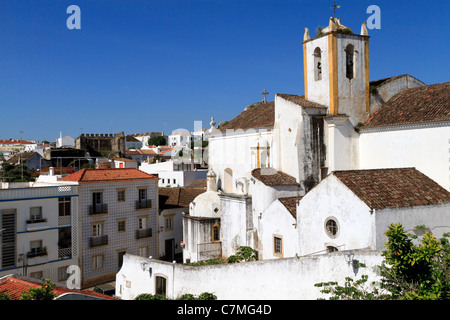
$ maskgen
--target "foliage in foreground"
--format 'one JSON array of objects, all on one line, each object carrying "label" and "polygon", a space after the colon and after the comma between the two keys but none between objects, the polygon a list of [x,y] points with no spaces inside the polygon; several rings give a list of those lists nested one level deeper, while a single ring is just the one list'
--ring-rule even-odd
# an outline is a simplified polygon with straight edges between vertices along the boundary
[{"label": "foliage in foreground", "polygon": [[[444,238],[438,239],[426,231],[418,244],[414,244],[413,240],[419,238],[414,235],[406,234],[401,224],[391,224],[385,234],[388,238],[386,249],[382,254],[384,259],[379,269],[381,281],[368,284],[368,276],[364,275],[357,281],[347,277],[345,283],[342,287],[336,282],[323,282],[314,285],[323,288],[321,292],[330,295],[329,300],[440,300],[450,300],[450,246],[447,238],[450,234],[444,234]],[[424,225],[416,228],[425,229]]]},{"label": "foliage in foreground", "polygon": [[[217,297],[213,294],[208,292],[204,292],[197,296],[196,296],[192,294],[184,294],[176,299],[174,300],[217,300]],[[170,299],[169,299],[163,295],[157,294],[156,295],[150,294],[140,294],[134,299],[137,300],[172,300]]]}]

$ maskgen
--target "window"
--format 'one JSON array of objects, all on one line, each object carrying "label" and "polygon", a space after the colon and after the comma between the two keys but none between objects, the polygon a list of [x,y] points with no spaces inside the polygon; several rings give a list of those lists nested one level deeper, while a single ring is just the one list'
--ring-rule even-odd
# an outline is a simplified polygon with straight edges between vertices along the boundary
[{"label": "window", "polygon": [[148,221],[147,217],[140,217],[138,221],[138,228],[141,229],[146,229],[147,227],[147,219]]},{"label": "window", "polygon": [[33,207],[31,208],[30,209],[30,218],[31,222],[38,222],[42,220],[42,207]]},{"label": "window", "polygon": [[173,215],[169,215],[171,216],[166,216],[164,217],[165,231],[173,231]]},{"label": "window", "polygon": [[103,268],[103,259],[104,259],[103,255],[92,256],[92,268],[94,269],[98,269]]},{"label": "window", "polygon": [[346,77],[351,80],[352,79],[354,78],[354,64],[355,54],[353,45],[349,44],[346,48],[345,50],[346,54]]},{"label": "window", "polygon": [[338,249],[336,247],[332,246],[327,246],[327,253],[330,253],[338,251]]},{"label": "window", "polygon": [[323,80],[322,79],[322,73],[321,54],[321,50],[318,46],[314,51],[314,73],[315,81]]},{"label": "window", "polygon": [[93,227],[92,231],[93,231],[92,235],[93,237],[102,236],[103,234],[103,223],[96,223],[92,225],[94,226]]},{"label": "window", "polygon": [[125,200],[125,190],[118,190],[117,193],[117,201],[120,202],[124,202]]},{"label": "window", "polygon": [[148,246],[144,246],[146,247],[139,247],[138,250],[138,255],[142,257],[148,257],[149,251],[149,250]]},{"label": "window", "polygon": [[42,252],[42,240],[35,240],[30,242],[30,250],[32,254],[37,254]]},{"label": "window", "polygon": [[147,189],[139,189],[139,201],[146,200],[147,198]]},{"label": "window", "polygon": [[69,197],[58,198],[59,212],[59,216],[70,216],[71,214],[71,198]]},{"label": "window", "polygon": [[279,236],[274,236],[274,255],[279,256],[283,255],[282,254],[282,238]]},{"label": "window", "polygon": [[103,202],[103,193],[101,192],[93,192],[92,197],[93,201],[93,205],[95,205],[102,204]]},{"label": "window", "polygon": [[125,220],[118,220],[117,223],[117,231],[118,233],[122,233],[126,231],[126,224]]},{"label": "window", "polygon": [[212,241],[220,241],[220,226],[219,224],[215,224],[214,226],[213,224],[212,231]]},{"label": "window", "polygon": [[325,230],[328,236],[332,238],[338,237],[337,236],[339,231],[339,227],[337,221],[336,222],[335,218],[328,218],[325,223]]},{"label": "window", "polygon": [[176,179],[173,179],[173,184],[176,184]]},{"label": "window", "polygon": [[37,279],[41,280],[43,277],[43,271],[39,271],[35,272],[31,272],[30,274],[30,278]]},{"label": "window", "polygon": [[165,296],[166,296],[166,278],[160,276],[156,276],[155,282],[156,288],[155,293],[158,294]]},{"label": "window", "polygon": [[68,271],[67,273],[68,266],[58,267],[58,281],[66,281],[68,279],[69,275]]}]

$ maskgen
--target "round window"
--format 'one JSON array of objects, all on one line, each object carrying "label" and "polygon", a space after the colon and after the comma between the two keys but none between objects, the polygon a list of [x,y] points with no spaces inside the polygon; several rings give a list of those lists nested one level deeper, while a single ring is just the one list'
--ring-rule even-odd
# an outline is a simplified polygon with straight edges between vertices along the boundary
[{"label": "round window", "polygon": [[325,230],[328,236],[332,237],[330,238],[334,238],[338,235],[339,231],[339,227],[337,222],[335,218],[328,218],[325,223]]}]

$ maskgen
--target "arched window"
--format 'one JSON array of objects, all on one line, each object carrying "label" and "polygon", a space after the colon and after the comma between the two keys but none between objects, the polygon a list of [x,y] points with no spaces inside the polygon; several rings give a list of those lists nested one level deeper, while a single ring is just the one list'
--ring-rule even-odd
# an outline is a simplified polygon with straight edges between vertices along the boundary
[{"label": "arched window", "polygon": [[355,63],[355,56],[354,51],[355,53],[354,46],[350,44],[348,44],[345,50],[346,54],[346,77],[351,80],[352,79],[354,78],[355,72],[354,67]]},{"label": "arched window", "polygon": [[322,72],[321,55],[321,51],[319,47],[317,47],[314,51],[314,76],[316,81],[318,81],[322,79]]},{"label": "arched window", "polygon": [[212,239],[213,243],[215,241],[220,241],[220,225],[218,224],[214,224],[212,227]]}]

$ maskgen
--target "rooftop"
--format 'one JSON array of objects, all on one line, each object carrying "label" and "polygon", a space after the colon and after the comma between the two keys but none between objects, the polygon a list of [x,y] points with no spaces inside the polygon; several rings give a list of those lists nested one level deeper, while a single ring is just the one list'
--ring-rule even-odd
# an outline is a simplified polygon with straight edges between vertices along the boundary
[{"label": "rooftop", "polygon": [[159,201],[160,211],[168,208],[179,207],[188,207],[191,202],[200,194],[206,192],[205,188],[201,187],[158,187],[159,195]]},{"label": "rooftop", "polygon": [[258,168],[251,171],[252,176],[268,186],[299,186],[295,178],[287,174],[282,172],[275,169],[270,168],[264,169]]},{"label": "rooftop", "polygon": [[369,128],[384,127],[413,124],[428,123],[444,121],[450,121],[450,82],[424,86],[404,90],[398,93],[381,106],[381,108],[369,117],[362,128],[363,129]]},{"label": "rooftop", "polygon": [[159,180],[156,176],[151,175],[135,168],[107,168],[105,169],[83,169],[68,176],[61,178],[60,181],[76,181],[80,183],[98,183],[103,182],[122,181],[145,180]]},{"label": "rooftop", "polygon": [[391,169],[377,169],[336,171],[332,173],[336,177],[372,209],[381,209],[433,205],[450,203],[450,192],[422,173],[414,168],[395,168]]},{"label": "rooftop", "polygon": [[[6,293],[10,295],[10,300],[17,300],[20,298],[22,291],[28,291],[30,287],[41,287],[42,283],[40,280],[22,277],[20,276],[7,276],[0,279],[0,293]],[[88,296],[94,298],[98,298],[110,300],[117,300],[110,296],[102,294],[89,290],[78,290],[74,289],[72,290],[65,287],[55,285],[53,292],[60,296],[63,294],[72,293],[76,293]]]},{"label": "rooftop", "polygon": [[303,197],[287,197],[283,198],[280,198],[278,199],[286,208],[295,219],[296,219],[296,210],[297,204],[301,199]]}]

